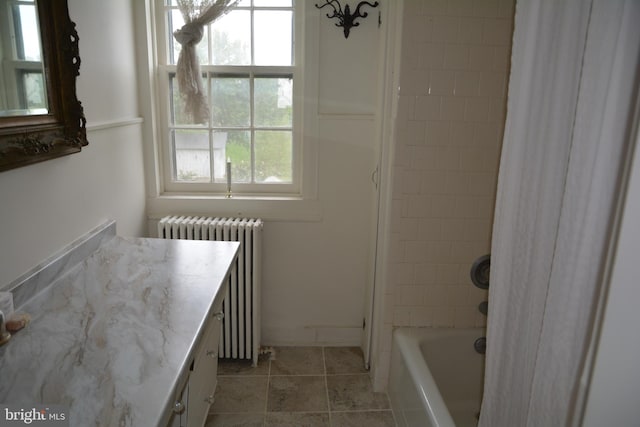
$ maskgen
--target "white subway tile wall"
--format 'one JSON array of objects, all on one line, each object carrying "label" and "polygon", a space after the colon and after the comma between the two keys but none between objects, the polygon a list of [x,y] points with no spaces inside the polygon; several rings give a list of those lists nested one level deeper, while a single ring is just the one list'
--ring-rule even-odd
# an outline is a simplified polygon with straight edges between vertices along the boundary
[{"label": "white subway tile wall", "polygon": [[392,263],[384,317],[387,330],[395,326],[471,327],[485,325],[486,318],[478,311],[478,304],[487,298],[487,292],[474,287],[469,276],[470,266],[477,257],[489,253],[492,222],[501,143],[506,112],[506,98],[515,0],[406,0],[404,10],[400,94],[397,124],[392,217]]}]

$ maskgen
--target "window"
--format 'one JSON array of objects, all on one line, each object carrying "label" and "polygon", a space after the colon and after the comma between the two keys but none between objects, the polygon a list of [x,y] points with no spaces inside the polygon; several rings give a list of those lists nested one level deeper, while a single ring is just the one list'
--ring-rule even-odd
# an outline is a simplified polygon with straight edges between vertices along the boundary
[{"label": "window", "polygon": [[0,12],[1,35],[0,40],[3,44],[0,48],[0,57],[3,68],[0,73],[4,78],[0,83],[0,94],[4,94],[0,100],[0,110],[11,110],[22,115],[27,110],[33,114],[47,114],[47,106],[43,77],[41,48],[36,6],[33,0],[13,0],[2,4],[3,8]]},{"label": "window", "polygon": [[207,27],[203,39],[197,46],[204,86],[206,87],[210,112],[208,124],[194,124],[185,116],[175,74],[181,45],[171,35],[185,23],[175,0],[163,0],[162,47],[159,57],[162,107],[161,131],[163,139],[164,186],[166,190],[176,192],[201,192],[221,194],[227,191],[226,162],[231,161],[233,194],[294,194],[301,191],[299,120],[296,54],[295,49],[294,0],[242,0],[237,7]]}]

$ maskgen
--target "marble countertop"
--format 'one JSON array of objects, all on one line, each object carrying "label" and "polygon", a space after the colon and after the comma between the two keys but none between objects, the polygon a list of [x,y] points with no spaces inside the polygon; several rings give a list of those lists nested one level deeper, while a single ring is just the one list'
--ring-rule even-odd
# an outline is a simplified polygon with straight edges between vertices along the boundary
[{"label": "marble countertop", "polygon": [[223,285],[239,246],[236,242],[220,242],[124,238],[115,236],[103,244],[83,261],[72,267],[50,286],[32,297],[16,310],[31,313],[32,321],[25,329],[15,334],[9,343],[0,348],[0,402],[7,404],[60,404],[69,406],[70,426],[164,426],[168,422],[179,384],[184,382],[195,345],[211,307],[224,298]]}]

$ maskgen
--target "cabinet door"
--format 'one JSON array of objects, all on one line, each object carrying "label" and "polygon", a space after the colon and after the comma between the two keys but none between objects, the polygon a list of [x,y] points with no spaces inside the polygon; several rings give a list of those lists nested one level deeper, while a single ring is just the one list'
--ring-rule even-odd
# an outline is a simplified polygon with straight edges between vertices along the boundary
[{"label": "cabinet door", "polygon": [[188,411],[189,415],[187,427],[201,427],[205,424],[209,409],[213,401],[217,379],[218,346],[221,327],[221,322],[217,314],[210,318],[209,322],[205,327],[205,332],[198,347],[194,364],[194,369],[190,376],[189,383],[190,394]]}]

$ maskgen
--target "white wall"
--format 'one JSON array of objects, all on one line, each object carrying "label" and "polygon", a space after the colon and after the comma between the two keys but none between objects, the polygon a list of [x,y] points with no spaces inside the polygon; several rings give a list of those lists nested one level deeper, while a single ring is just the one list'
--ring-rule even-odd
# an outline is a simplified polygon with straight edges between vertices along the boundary
[{"label": "white wall", "polygon": [[142,151],[142,140],[139,120],[134,49],[132,6],[130,0],[69,0],[70,17],[77,24],[81,61],[80,76],[77,82],[78,97],[83,105],[87,120],[89,145],[81,153],[5,172],[0,174],[0,289],[64,246],[108,219],[116,219],[119,233],[125,235],[142,235],[145,230],[145,196]]},{"label": "white wall", "polygon": [[[638,90],[640,83],[639,53],[640,41],[640,28],[636,25],[640,17],[640,2],[628,1],[618,5],[625,15],[616,31],[617,39],[615,60],[610,79],[611,86],[607,96],[618,100],[615,114],[620,123],[630,123],[626,126],[630,147],[627,168],[623,169],[623,176],[620,193],[624,195],[612,236],[608,264],[608,273],[603,280],[603,290],[598,301],[599,310],[595,317],[594,335],[588,360],[593,359],[590,370],[584,370],[580,387],[589,386],[581,426],[585,427],[638,425],[640,420],[640,370],[637,365],[640,358],[640,335],[637,330],[640,320],[638,305],[640,298],[640,288],[638,278],[638,256],[640,252],[640,94]],[[627,93],[631,93],[631,105],[624,101]],[[635,88],[635,93],[630,92],[628,88]]]},{"label": "white wall", "polygon": [[[638,283],[637,263],[640,250],[640,133],[637,134],[635,145],[635,150],[618,237],[615,247],[615,258],[612,262],[612,272],[603,317],[583,423],[584,427],[594,427],[606,425],[636,425],[640,419],[640,407],[637,402],[640,392],[640,370],[637,365],[640,358],[640,337],[637,332],[637,326],[640,322],[640,312],[637,305],[640,300],[640,287]],[[640,120],[636,118],[637,125]]]},{"label": "white wall", "polygon": [[[263,335],[265,343],[298,344],[360,344],[365,305],[365,292],[372,279],[372,246],[375,242],[373,227],[375,189],[371,179],[377,160],[379,115],[379,95],[382,82],[378,71],[383,31],[377,24],[378,11],[369,9],[370,16],[345,39],[341,29],[335,27],[335,20],[331,20],[307,3],[306,83],[305,102],[313,104],[311,118],[318,130],[318,203],[322,218],[317,222],[268,222],[265,227],[265,256],[263,304]],[[308,78],[317,75],[317,81]]]}]

